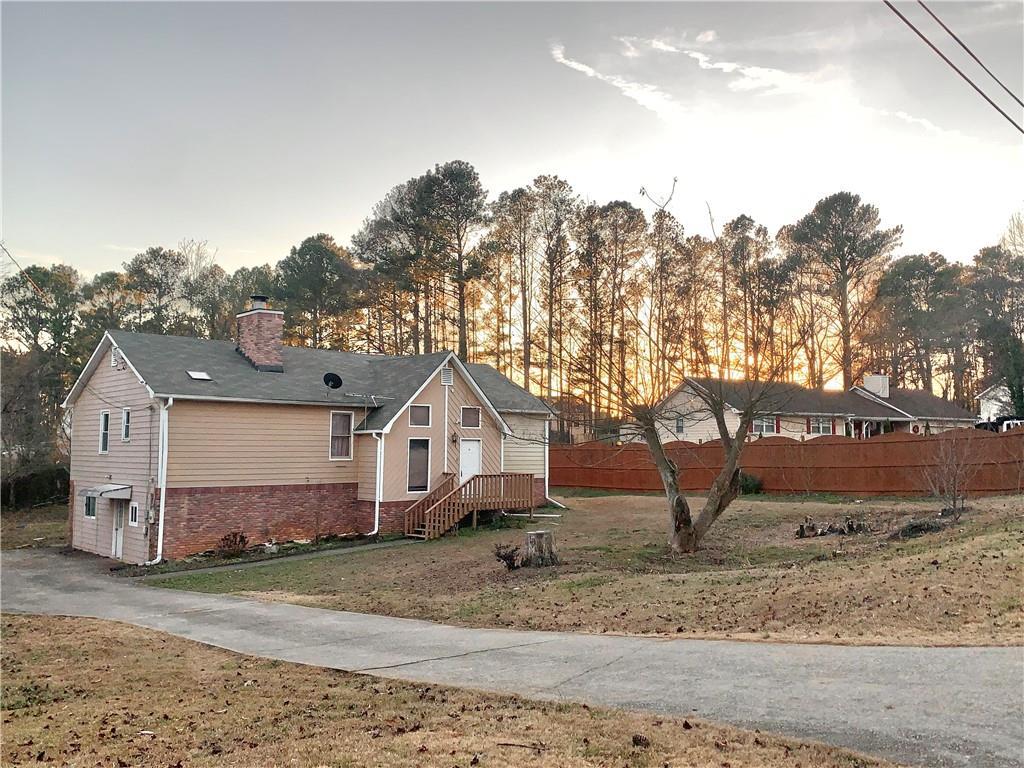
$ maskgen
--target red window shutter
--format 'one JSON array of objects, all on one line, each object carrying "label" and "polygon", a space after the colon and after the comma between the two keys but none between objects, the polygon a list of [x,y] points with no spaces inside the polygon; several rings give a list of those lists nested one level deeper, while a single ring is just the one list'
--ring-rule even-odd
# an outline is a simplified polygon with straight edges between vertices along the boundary
[{"label": "red window shutter", "polygon": [[777,415],[775,418],[775,433],[780,435],[781,431],[781,417]]},{"label": "red window shutter", "polygon": [[831,434],[834,435],[836,434],[836,420],[833,418],[831,421]]},{"label": "red window shutter", "polygon": [[810,417],[806,417],[806,425],[805,432],[808,434],[812,433],[811,432],[811,421]]}]

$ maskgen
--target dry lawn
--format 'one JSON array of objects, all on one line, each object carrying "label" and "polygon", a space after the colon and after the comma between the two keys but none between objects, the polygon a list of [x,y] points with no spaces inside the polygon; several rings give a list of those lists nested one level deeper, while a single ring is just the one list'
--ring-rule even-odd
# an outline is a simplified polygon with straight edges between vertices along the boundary
[{"label": "dry lawn", "polygon": [[[178,577],[159,585],[204,591],[240,593],[264,599],[339,609],[428,619],[471,626],[499,626],[532,629],[861,644],[1016,644],[1024,642],[1024,496],[977,499],[958,525],[910,541],[890,542],[887,534],[912,517],[935,516],[937,505],[931,501],[865,500],[862,504],[747,497],[737,500],[712,530],[698,555],[674,557],[666,553],[662,499],[656,496],[599,496],[563,499],[573,507],[553,526],[563,565],[554,568],[505,571],[493,555],[494,543],[522,543],[523,532],[513,529],[471,531],[426,544],[236,571]],[[807,514],[818,520],[843,521],[848,514],[871,524],[873,534],[796,540],[795,529]]]},{"label": "dry lawn", "polygon": [[575,705],[530,702],[513,697],[395,682],[244,656],[146,630],[92,619],[27,617],[6,617],[3,622],[2,679],[3,765],[126,766],[467,766],[524,768],[531,766],[727,766],[867,768],[887,763],[840,750],[702,722],[618,712]]},{"label": "dry lawn", "polygon": [[26,510],[4,510],[0,518],[0,545],[4,549],[11,549],[32,547],[64,546],[67,542],[68,509],[66,504],[57,504]]}]

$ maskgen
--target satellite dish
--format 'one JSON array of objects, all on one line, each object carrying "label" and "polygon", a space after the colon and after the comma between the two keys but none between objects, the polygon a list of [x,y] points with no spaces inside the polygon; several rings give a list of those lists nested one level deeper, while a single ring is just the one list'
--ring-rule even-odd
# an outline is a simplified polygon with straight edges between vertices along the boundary
[{"label": "satellite dish", "polygon": [[332,372],[324,373],[323,381],[326,386],[331,389],[337,389],[341,387],[343,382],[341,377],[337,374]]}]

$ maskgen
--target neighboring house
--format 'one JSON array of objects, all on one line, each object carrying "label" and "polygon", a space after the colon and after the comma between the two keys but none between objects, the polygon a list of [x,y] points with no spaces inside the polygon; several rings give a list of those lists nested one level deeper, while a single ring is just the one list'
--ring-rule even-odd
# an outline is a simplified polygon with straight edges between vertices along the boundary
[{"label": "neighboring house", "polygon": [[71,416],[71,546],[135,563],[178,557],[214,547],[225,534],[242,530],[251,542],[311,538],[320,534],[406,533],[432,538],[457,524],[467,509],[523,508],[543,504],[547,495],[547,439],[549,411],[542,402],[486,365],[465,365],[450,351],[416,356],[384,356],[283,346],[283,313],[266,308],[266,297],[254,296],[252,308],[238,315],[238,342],[107,331],[64,403]]},{"label": "neighboring house", "polygon": [[1015,415],[1008,387],[1004,384],[996,384],[985,389],[975,398],[979,404],[979,420],[985,422],[991,422],[1002,416],[1010,416]]},{"label": "neighboring house", "polygon": [[687,377],[664,401],[660,409],[665,416],[660,423],[662,441],[683,440],[699,442],[720,438],[715,420],[696,390],[711,394],[725,403],[725,422],[732,434],[738,429],[741,411],[752,401],[758,401],[758,411],[762,413],[749,428],[750,433],[758,435],[777,435],[800,439],[828,435],[865,437],[885,431],[929,433],[973,425],[975,417],[965,409],[924,391],[888,388],[888,377],[868,375],[863,384],[846,391],[809,389],[795,384]]},{"label": "neighboring house", "polygon": [[550,409],[553,415],[551,430],[551,439],[553,443],[574,444],[592,441],[596,439],[594,431],[595,413],[587,401],[579,396],[567,393],[562,395],[543,399]]}]

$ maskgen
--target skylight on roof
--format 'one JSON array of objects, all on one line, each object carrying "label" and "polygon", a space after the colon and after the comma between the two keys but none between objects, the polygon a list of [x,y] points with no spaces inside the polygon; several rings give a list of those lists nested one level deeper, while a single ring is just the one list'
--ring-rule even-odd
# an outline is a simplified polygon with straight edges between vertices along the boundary
[{"label": "skylight on roof", "polygon": [[212,377],[208,373],[204,371],[198,371],[188,370],[187,373],[190,378],[194,380],[205,381],[212,381]]}]

